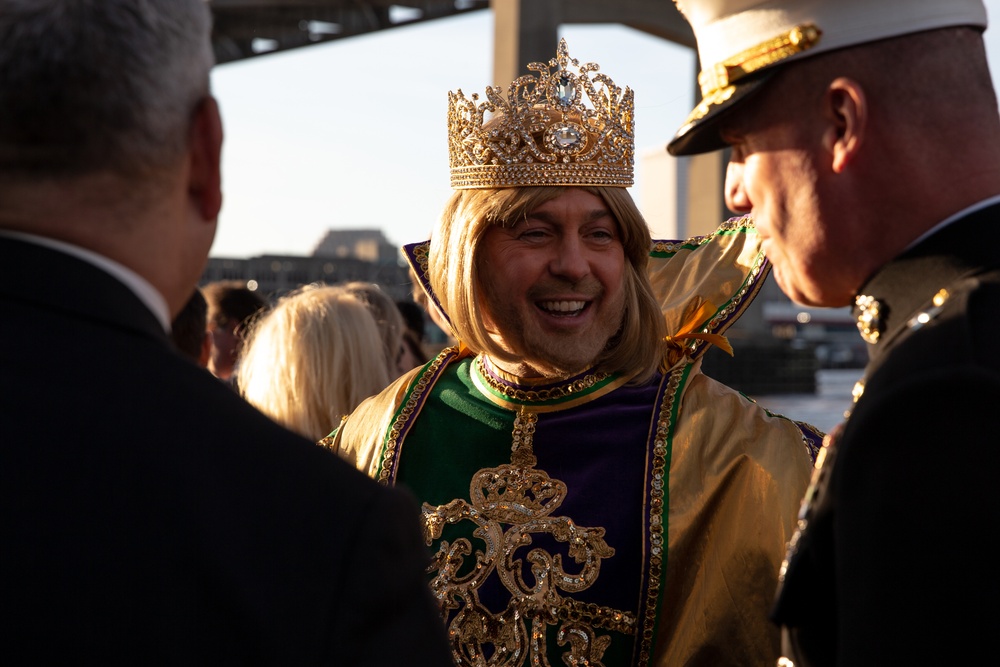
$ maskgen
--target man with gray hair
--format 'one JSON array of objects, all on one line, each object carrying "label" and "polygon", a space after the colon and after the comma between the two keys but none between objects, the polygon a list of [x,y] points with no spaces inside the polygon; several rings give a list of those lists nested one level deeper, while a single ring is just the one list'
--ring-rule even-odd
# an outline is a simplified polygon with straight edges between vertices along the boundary
[{"label": "man with gray hair", "polygon": [[684,155],[732,147],[724,195],[731,210],[753,215],[779,284],[794,301],[812,306],[853,306],[871,357],[849,418],[820,454],[782,570],[773,619],[785,628],[786,665],[917,665],[976,664],[995,651],[993,638],[1000,619],[992,530],[1000,521],[1000,504],[993,488],[999,463],[993,414],[1000,399],[1000,354],[993,339],[1000,310],[1000,253],[993,237],[1000,225],[1000,119],[982,37],[987,15],[981,0],[676,0],[695,31],[702,68],[702,99],[668,146],[671,154]]},{"label": "man with gray hair", "polygon": [[221,200],[220,175],[221,121],[209,89],[211,16],[204,0],[0,0],[0,423],[0,534],[3,538],[0,602],[5,620],[3,657],[13,664],[236,664],[447,665],[447,647],[422,577],[425,564],[413,499],[374,483],[326,450],[279,427],[171,348],[168,327],[196,287],[214,237]]}]

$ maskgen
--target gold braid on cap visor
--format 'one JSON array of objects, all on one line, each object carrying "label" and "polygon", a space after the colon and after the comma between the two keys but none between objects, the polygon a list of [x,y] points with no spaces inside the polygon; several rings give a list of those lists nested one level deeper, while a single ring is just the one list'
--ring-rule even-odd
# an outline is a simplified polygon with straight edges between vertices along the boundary
[{"label": "gold braid on cap visor", "polygon": [[787,33],[745,50],[701,72],[698,77],[702,95],[702,99],[684,122],[685,127],[703,118],[714,105],[723,103],[730,98],[736,89],[735,84],[744,78],[767,67],[811,48],[818,43],[822,32],[818,27],[812,24],[795,27]]},{"label": "gold braid on cap visor", "polygon": [[633,184],[634,150],[634,95],[629,88],[621,89],[593,63],[580,65],[578,60],[570,58],[565,40],[560,40],[556,57],[546,64],[535,62],[527,66],[539,76],[524,75],[511,82],[505,98],[500,87],[486,87],[486,100],[480,102],[477,93],[466,99],[461,90],[449,94],[448,119],[449,158],[452,189],[477,189],[534,186],[600,186],[627,187]]}]

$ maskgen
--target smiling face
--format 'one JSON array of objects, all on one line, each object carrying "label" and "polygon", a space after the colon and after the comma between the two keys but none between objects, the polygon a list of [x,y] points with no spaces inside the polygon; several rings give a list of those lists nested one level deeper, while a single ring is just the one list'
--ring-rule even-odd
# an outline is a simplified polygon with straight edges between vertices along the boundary
[{"label": "smiling face", "polygon": [[519,362],[499,366],[522,377],[562,377],[588,369],[621,326],[624,312],[625,256],[617,220],[600,197],[581,189],[567,188],[565,194],[544,203],[508,226],[493,225],[486,231],[481,243],[477,266],[487,328],[501,347],[519,357]]}]

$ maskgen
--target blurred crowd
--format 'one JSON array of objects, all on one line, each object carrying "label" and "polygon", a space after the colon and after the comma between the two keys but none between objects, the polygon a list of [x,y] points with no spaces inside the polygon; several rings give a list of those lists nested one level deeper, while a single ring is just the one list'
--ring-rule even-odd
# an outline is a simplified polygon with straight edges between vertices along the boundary
[{"label": "blurred crowd", "polygon": [[358,281],[333,284],[307,284],[279,296],[267,296],[238,280],[219,280],[200,285],[172,323],[171,338],[178,349],[271,418],[299,434],[317,441],[330,434],[361,401],[376,394],[403,373],[426,363],[444,344],[436,345],[428,342],[428,328],[437,326],[420,302],[412,300],[394,300],[380,284]]}]

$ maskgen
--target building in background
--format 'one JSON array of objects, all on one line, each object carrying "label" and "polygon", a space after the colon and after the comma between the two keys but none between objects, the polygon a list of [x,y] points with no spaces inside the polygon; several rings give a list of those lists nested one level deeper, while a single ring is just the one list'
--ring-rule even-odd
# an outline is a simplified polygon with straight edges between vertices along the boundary
[{"label": "building in background", "polygon": [[330,229],[313,251],[313,256],[333,258],[353,258],[378,264],[384,264],[398,262],[400,255],[399,249],[387,240],[382,230],[375,229],[338,230]]},{"label": "building in background", "polygon": [[[223,280],[236,280],[244,282],[250,289],[258,291],[271,301],[303,285],[312,283],[337,284],[355,281],[376,283],[395,301],[413,301],[413,286],[409,270],[397,248],[388,242],[381,230],[330,230],[316,247],[312,256],[302,256],[269,254],[246,258],[210,257],[198,285]],[[444,344],[449,338],[428,316],[425,320],[425,342],[433,348]]]},{"label": "building in background", "polygon": [[352,281],[364,281],[378,284],[397,300],[411,299],[412,287],[408,267],[403,263],[399,250],[387,241],[381,230],[330,230],[319,243],[311,256],[273,255],[269,254],[244,259],[211,257],[202,276],[201,284],[219,280],[245,280],[249,286],[273,299],[304,284],[313,283],[335,284]]}]

